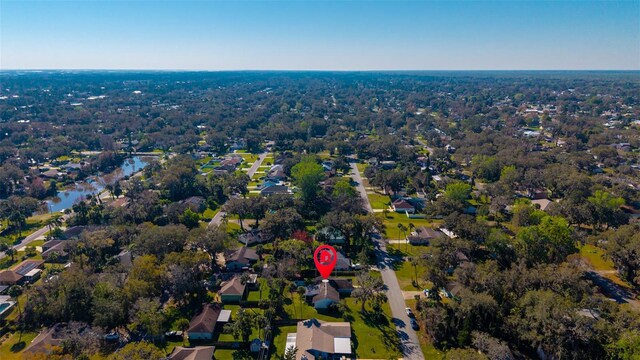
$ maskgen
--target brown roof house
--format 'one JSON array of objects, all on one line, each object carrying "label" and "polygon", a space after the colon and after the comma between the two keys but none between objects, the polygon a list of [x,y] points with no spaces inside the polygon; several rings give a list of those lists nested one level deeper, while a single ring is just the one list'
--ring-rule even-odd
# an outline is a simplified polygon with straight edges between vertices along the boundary
[{"label": "brown roof house", "polygon": [[64,262],[68,259],[67,242],[62,240],[50,240],[42,245],[42,253],[41,255],[44,260],[48,262]]},{"label": "brown roof house", "polygon": [[414,229],[411,234],[407,237],[408,241],[413,245],[426,245],[430,243],[433,239],[446,236],[445,234],[438,230],[426,227],[419,227]]},{"label": "brown roof house", "polygon": [[252,265],[259,260],[259,256],[254,249],[243,247],[228,255],[225,260],[225,265],[227,270],[232,271],[239,271]]},{"label": "brown roof house", "polygon": [[351,325],[347,322],[327,322],[315,319],[304,320],[297,323],[297,333],[288,333],[285,348],[296,347],[298,350],[296,354],[296,360],[329,359],[338,359],[342,357],[351,358]]},{"label": "brown roof house", "polygon": [[23,276],[11,270],[4,270],[0,271],[0,285],[10,286],[15,285],[19,285],[23,284],[25,280]]},{"label": "brown roof house", "polygon": [[415,207],[407,201],[403,199],[398,199],[392,202],[392,208],[395,212],[402,213],[415,213]]},{"label": "brown roof house", "polygon": [[202,310],[198,315],[191,319],[189,328],[188,328],[187,333],[190,340],[211,340],[217,324],[219,322],[228,322],[230,310],[222,310],[222,306],[219,304],[204,304]]},{"label": "brown roof house", "polygon": [[219,292],[220,298],[223,303],[237,303],[243,300],[246,294],[247,290],[247,284],[243,282],[239,276],[234,276],[232,279],[223,284]]},{"label": "brown roof house", "polygon": [[169,360],[212,360],[215,351],[215,347],[211,346],[198,346],[190,348],[183,347],[178,345],[168,357]]}]

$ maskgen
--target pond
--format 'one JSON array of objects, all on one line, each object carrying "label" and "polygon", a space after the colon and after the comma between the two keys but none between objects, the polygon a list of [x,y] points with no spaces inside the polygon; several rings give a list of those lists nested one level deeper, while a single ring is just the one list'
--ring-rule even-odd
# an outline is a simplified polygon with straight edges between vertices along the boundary
[{"label": "pond", "polygon": [[[58,192],[57,198],[47,201],[48,210],[52,212],[58,212],[72,207],[73,204],[82,199],[85,199],[87,195],[92,195],[98,193],[105,188],[100,183],[101,176],[97,182],[94,176],[86,181],[78,183],[74,189]],[[133,174],[145,168],[149,163],[149,159],[137,156],[126,159],[119,169],[115,171],[118,177],[122,178]]]}]

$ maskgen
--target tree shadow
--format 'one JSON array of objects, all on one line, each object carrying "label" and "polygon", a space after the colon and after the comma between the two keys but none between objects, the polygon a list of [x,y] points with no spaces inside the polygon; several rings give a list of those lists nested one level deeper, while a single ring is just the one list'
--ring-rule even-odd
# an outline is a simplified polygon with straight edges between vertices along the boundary
[{"label": "tree shadow", "polygon": [[11,346],[10,351],[16,353],[22,351],[26,346],[26,345],[25,341],[21,341],[16,343]]}]

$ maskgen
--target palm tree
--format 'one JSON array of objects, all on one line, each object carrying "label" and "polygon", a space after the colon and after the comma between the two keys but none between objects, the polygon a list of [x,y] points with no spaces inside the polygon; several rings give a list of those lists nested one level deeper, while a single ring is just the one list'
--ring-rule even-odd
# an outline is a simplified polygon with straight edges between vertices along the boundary
[{"label": "palm tree", "polygon": [[296,291],[299,297],[300,309],[300,318],[302,318],[302,304],[306,290],[304,287],[300,286],[296,289]]},{"label": "palm tree", "polygon": [[[404,224],[400,223],[397,226],[400,231],[401,231],[404,236],[404,239],[408,245],[407,233],[406,235],[407,228]],[[407,246],[405,249],[406,252],[407,248]]]},{"label": "palm tree", "polygon": [[51,217],[47,219],[45,223],[49,230],[48,235],[47,233],[47,238],[51,238],[51,234],[54,229],[59,229],[62,224],[62,216],[59,214],[55,214],[51,216]]},{"label": "palm tree", "polygon": [[[409,223],[408,225],[408,229],[411,234],[415,228],[416,228],[414,224],[413,223]],[[408,240],[407,238],[406,250],[407,250],[409,241]]]},{"label": "palm tree", "polygon": [[14,259],[14,258],[17,253],[17,251],[13,248],[11,247],[6,250],[5,249],[5,254],[11,257],[11,260],[13,263]]},{"label": "palm tree", "polygon": [[[8,290],[8,295],[15,301],[18,311],[19,315],[18,320],[20,321],[22,317],[22,314],[20,304],[18,297],[22,294],[23,290],[21,286],[17,285],[12,285]],[[21,341],[22,331],[22,327],[20,327],[19,342]]]}]

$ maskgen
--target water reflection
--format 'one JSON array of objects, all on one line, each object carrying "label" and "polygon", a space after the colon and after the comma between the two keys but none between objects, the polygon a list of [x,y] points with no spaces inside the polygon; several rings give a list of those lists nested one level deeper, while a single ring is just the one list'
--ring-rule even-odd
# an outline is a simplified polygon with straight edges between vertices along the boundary
[{"label": "water reflection", "polygon": [[63,211],[64,209],[71,208],[73,204],[82,199],[85,199],[87,195],[92,195],[102,191],[105,187],[100,184],[109,178],[114,178],[119,179],[134,174],[147,166],[151,160],[147,157],[136,157],[126,159],[122,166],[112,173],[98,177],[93,177],[83,182],[77,183],[74,189],[61,192],[59,192],[57,197],[47,201],[47,205],[50,211],[54,212]]}]

